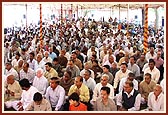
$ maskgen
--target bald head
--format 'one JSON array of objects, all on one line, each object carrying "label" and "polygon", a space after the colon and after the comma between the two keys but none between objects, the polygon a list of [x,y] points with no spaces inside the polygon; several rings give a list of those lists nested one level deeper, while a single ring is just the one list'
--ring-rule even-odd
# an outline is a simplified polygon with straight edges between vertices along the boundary
[{"label": "bald head", "polygon": [[161,85],[157,84],[156,85],[154,88],[154,94],[156,97],[159,96],[162,91],[162,89]]},{"label": "bald head", "polygon": [[15,80],[15,79],[14,75],[8,75],[7,78],[7,83],[9,84],[13,84]]}]

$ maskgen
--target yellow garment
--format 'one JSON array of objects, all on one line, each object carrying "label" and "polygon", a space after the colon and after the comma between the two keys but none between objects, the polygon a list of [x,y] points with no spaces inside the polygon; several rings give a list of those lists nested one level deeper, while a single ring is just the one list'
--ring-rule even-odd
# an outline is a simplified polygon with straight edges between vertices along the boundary
[{"label": "yellow garment", "polygon": [[58,75],[57,71],[53,68],[49,69],[51,70],[45,72],[44,75],[50,83],[50,79],[53,77],[55,77],[59,78]]},{"label": "yellow garment", "polygon": [[9,101],[20,100],[22,92],[22,89],[18,82],[19,81],[16,81],[12,84],[6,84],[7,89],[11,91],[12,92],[14,92],[14,96],[12,96],[8,94],[5,95],[5,101]]},{"label": "yellow garment", "polygon": [[88,87],[85,85],[83,83],[79,89],[77,87],[75,84],[71,86],[69,90],[68,95],[69,97],[73,92],[77,92],[75,91],[79,90],[80,93],[79,98],[80,96],[80,101],[87,102],[88,102],[90,98],[89,91]]}]

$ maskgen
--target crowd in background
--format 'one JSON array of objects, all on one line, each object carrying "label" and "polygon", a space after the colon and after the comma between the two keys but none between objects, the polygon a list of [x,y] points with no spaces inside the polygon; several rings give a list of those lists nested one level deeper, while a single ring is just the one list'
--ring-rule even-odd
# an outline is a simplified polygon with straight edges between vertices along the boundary
[{"label": "crowd in background", "polygon": [[164,75],[164,31],[163,27],[156,29],[152,27],[147,28],[149,32],[148,41],[148,49],[146,54],[143,50],[144,48],[143,44],[144,40],[143,34],[144,30],[143,26],[132,24],[127,28],[127,23],[118,23],[116,18],[110,18],[108,22],[91,20],[86,20],[82,17],[77,20],[67,20],[61,23],[61,21],[51,25],[44,23],[42,35],[43,45],[40,44],[39,31],[39,25],[31,25],[27,27],[19,27],[18,30],[10,29],[7,30],[7,34],[4,34],[4,58],[3,62],[5,66],[3,79],[4,83],[4,104],[5,110],[9,110],[12,108],[14,110],[23,111],[137,111],[144,110],[161,111],[165,110],[164,103],[164,85],[165,80]]}]

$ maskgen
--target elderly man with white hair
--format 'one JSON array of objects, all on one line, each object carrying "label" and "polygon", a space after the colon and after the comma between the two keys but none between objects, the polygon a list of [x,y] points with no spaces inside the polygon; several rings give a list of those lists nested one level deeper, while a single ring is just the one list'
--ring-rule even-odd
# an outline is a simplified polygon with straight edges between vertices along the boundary
[{"label": "elderly man with white hair", "polygon": [[148,100],[148,110],[151,111],[161,111],[165,110],[164,103],[165,103],[164,100],[164,94],[162,92],[162,87],[158,84],[157,84],[154,89],[154,91],[149,93]]},{"label": "elderly man with white hair", "polygon": [[110,91],[109,98],[114,99],[114,89],[112,85],[108,83],[109,79],[109,76],[107,74],[103,74],[101,78],[101,79],[100,83],[97,83],[93,91],[93,97],[91,101],[91,103],[94,103],[95,102],[97,98],[101,96],[101,93],[100,92],[102,87],[105,86],[110,88]]},{"label": "elderly man with white hair", "polygon": [[39,68],[36,70],[36,75],[33,82],[33,86],[37,88],[39,92],[43,95],[46,93],[46,90],[49,84],[48,79],[47,81],[46,77],[42,76],[45,75],[42,73],[44,73],[43,69]]},{"label": "elderly man with white hair", "polygon": [[37,57],[36,61],[37,60],[35,64],[34,70],[36,71],[38,68],[43,68],[41,69],[45,70],[45,62],[42,60],[43,58],[42,54],[39,53],[39,55],[38,53],[36,59]]},{"label": "elderly man with white hair", "polygon": [[50,56],[49,58],[49,53],[50,52],[46,51],[44,52],[44,56],[42,60],[46,63],[48,62],[52,63],[52,59],[53,60]]},{"label": "elderly man with white hair", "polygon": [[5,103],[5,108],[11,108],[14,102],[14,101],[22,99],[21,98],[22,90],[21,86],[20,86],[18,81],[15,80],[15,76],[11,74],[9,75],[8,75],[6,80],[5,81],[5,86],[4,84],[5,88],[4,86],[5,90],[5,93],[4,91],[5,97],[5,102],[4,105]]}]

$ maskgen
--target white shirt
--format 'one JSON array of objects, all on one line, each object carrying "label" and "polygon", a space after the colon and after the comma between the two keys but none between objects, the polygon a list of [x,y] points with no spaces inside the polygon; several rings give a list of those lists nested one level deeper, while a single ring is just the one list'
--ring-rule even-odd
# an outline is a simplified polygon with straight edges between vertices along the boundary
[{"label": "white shirt", "polygon": [[[84,69],[80,72],[80,76],[82,76],[83,78],[85,71],[85,69]],[[91,78],[95,79],[94,78],[94,74],[93,70],[89,69],[91,72]]]},{"label": "white shirt", "polygon": [[102,63],[102,66],[107,65],[111,66],[109,67],[111,68],[112,67],[112,63],[108,62],[110,61],[108,60],[104,63]]},{"label": "white shirt", "polygon": [[48,101],[49,99],[50,104],[51,102],[52,107],[55,107],[55,110],[59,110],[63,104],[65,97],[65,91],[63,87],[59,85],[53,90],[50,86],[49,86],[46,91],[46,95],[45,96]]},{"label": "white shirt", "polygon": [[42,68],[45,72],[45,63],[42,59],[38,64],[37,60],[35,63],[35,70],[34,68],[35,72],[38,68]]},{"label": "white shirt", "polygon": [[106,54],[105,55],[104,50],[100,51],[100,60],[103,61],[103,59]]},{"label": "white shirt", "polygon": [[[130,108],[130,109],[127,110],[129,111],[136,111],[140,110],[141,96],[140,92],[136,97],[135,100],[134,107]],[[118,99],[116,101],[117,105],[118,105],[122,107],[122,92],[121,92],[117,95],[116,99]],[[129,97],[134,94],[134,88],[129,95],[127,92],[123,92],[126,93],[128,97]]]},{"label": "white shirt", "polygon": [[[92,55],[92,53],[91,48],[87,51],[87,55],[88,59],[86,60],[90,60],[90,58]],[[99,50],[96,46],[95,48],[96,54],[98,61],[99,59]]]},{"label": "white shirt", "polygon": [[87,81],[83,78],[83,83],[87,86],[89,86],[87,87],[93,91],[96,85],[96,83],[94,79],[90,77]]},{"label": "white shirt", "polygon": [[131,46],[130,49],[127,47],[125,49],[124,47],[124,52],[130,54],[133,52],[133,48]]},{"label": "white shirt", "polygon": [[35,71],[33,69],[29,68],[28,69],[27,74],[25,71],[24,72],[22,68],[20,71],[20,80],[24,78],[28,79],[30,83],[34,83],[33,82],[35,74]]},{"label": "white shirt", "polygon": [[31,45],[28,49],[28,53],[35,51],[35,48],[32,46]]},{"label": "white shirt", "polygon": [[[122,91],[126,81],[127,81],[127,78],[122,78],[120,81],[119,88],[119,92],[121,92]],[[132,82],[133,82],[134,88],[136,90],[138,90],[138,81],[134,79]]]},{"label": "white shirt", "polygon": [[86,55],[85,54],[81,52],[80,55],[83,56],[83,60],[84,58],[83,62],[86,62]]},{"label": "white shirt", "polygon": [[23,109],[25,109],[31,102],[32,100],[33,102],[33,97],[36,92],[38,92],[38,90],[33,86],[32,86],[26,91],[27,90],[23,90],[21,97],[21,101],[23,105]]},{"label": "white shirt", "polygon": [[35,63],[37,63],[35,59],[34,58],[31,63],[30,59],[26,62],[29,63],[29,67],[34,70],[35,70]]},{"label": "white shirt", "polygon": [[153,57],[150,52],[151,51],[147,52],[145,57],[148,62],[149,62],[149,59],[154,59],[157,55],[154,51]]},{"label": "white shirt", "polygon": [[18,66],[18,63],[22,58],[18,59],[19,60],[16,59],[12,60],[11,64],[12,64],[13,67]]},{"label": "white shirt", "polygon": [[148,98],[148,108],[152,109],[154,111],[163,111],[164,109],[164,96],[162,92],[160,95],[159,95],[157,100],[155,100],[156,96],[155,97],[154,92],[150,92]]},{"label": "white shirt", "polygon": [[162,92],[164,93],[164,86],[165,82],[164,84],[165,80],[163,78],[160,83],[160,84],[162,88]]},{"label": "white shirt", "polygon": [[[97,98],[101,96],[101,92],[100,94],[101,90],[102,86],[103,87],[101,83],[97,83],[93,91],[93,96],[92,101],[96,101]],[[114,89],[112,85],[108,83],[107,84],[106,86],[110,88],[110,91],[109,98],[114,99]]]},{"label": "white shirt", "polygon": [[124,73],[120,70],[117,72],[116,73],[114,80],[114,88],[117,88],[119,82],[122,78],[127,77],[128,77],[128,75],[131,71],[127,69],[125,73]]},{"label": "white shirt", "polygon": [[[102,65],[106,65],[104,64],[108,59],[109,61],[109,54],[106,54],[103,59],[102,64]],[[116,59],[116,57],[112,54],[111,54],[114,58],[114,62]],[[111,66],[110,65],[110,67],[111,67]]]},{"label": "white shirt", "polygon": [[160,76],[160,72],[155,66],[152,71],[151,71],[149,67],[145,69],[144,72],[144,76],[146,73],[150,73],[151,75],[152,80],[153,80],[157,83],[158,83]]},{"label": "white shirt", "polygon": [[45,56],[42,60],[46,63],[48,62],[52,63],[52,58],[50,57],[46,58]]},{"label": "white shirt", "polygon": [[39,78],[36,76],[35,77],[33,81],[33,84],[32,85],[37,88],[39,92],[43,95],[46,93],[46,90],[49,84],[47,79],[43,76]]},{"label": "white shirt", "polygon": [[14,75],[16,81],[17,80],[18,81],[19,80],[19,76],[17,72],[14,68],[12,68],[8,71],[6,68],[5,74],[6,76],[10,75]]},{"label": "white shirt", "polygon": [[136,64],[131,65],[131,63],[128,63],[128,69],[134,73],[136,77],[139,77],[140,75],[140,69],[138,65]]},{"label": "white shirt", "polygon": [[67,59],[68,60],[69,60],[71,56],[69,52],[66,52],[65,56]]},{"label": "white shirt", "polygon": [[150,67],[149,66],[149,63],[147,63],[143,66],[142,71],[143,72],[144,72],[146,68]]}]

